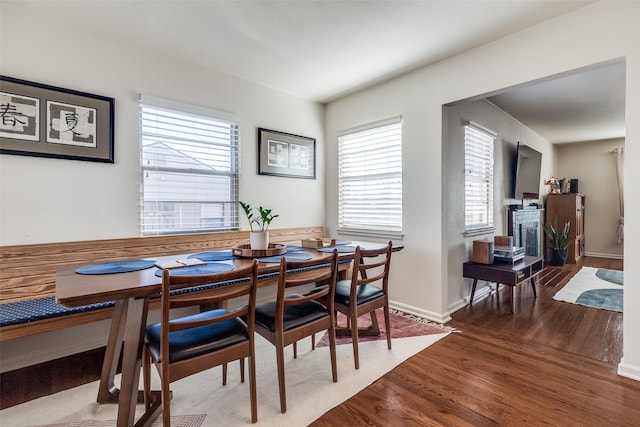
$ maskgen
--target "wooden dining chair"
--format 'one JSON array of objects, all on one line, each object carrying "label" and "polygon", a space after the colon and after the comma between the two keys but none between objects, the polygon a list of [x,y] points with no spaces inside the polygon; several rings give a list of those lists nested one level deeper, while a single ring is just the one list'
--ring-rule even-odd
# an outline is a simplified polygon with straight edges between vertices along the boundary
[{"label": "wooden dining chair", "polygon": [[[255,260],[250,266],[219,273],[193,276],[173,275],[167,268],[163,272],[161,303],[161,321],[146,328],[143,359],[143,374],[145,407],[151,407],[150,377],[150,365],[155,364],[161,380],[161,395],[164,427],[170,427],[170,399],[169,384],[198,372],[236,360],[249,359],[249,382],[251,409],[251,422],[257,422],[257,411],[254,332],[255,321],[256,288],[258,264]],[[235,309],[218,308],[174,319],[170,319],[170,310],[176,308],[195,307],[226,307],[228,299],[239,298],[241,306]],[[214,283],[222,283],[217,288],[194,292],[174,292],[179,289],[190,288]]]},{"label": "wooden dining chair", "polygon": [[[337,277],[338,259],[338,253],[336,249],[330,256],[312,260],[302,261],[287,261],[284,256],[280,262],[277,294],[276,299],[265,303],[258,304],[256,308],[256,332],[264,337],[275,346],[278,376],[281,412],[286,413],[286,388],[284,362],[284,348],[305,337],[310,336],[322,331],[328,331],[332,374],[333,383],[337,381],[335,325],[335,313],[333,307],[333,297]],[[303,295],[290,292],[294,288],[311,284],[316,284],[315,292]],[[286,277],[290,270],[306,269],[310,270],[303,277],[291,278]],[[322,304],[317,300],[324,299],[328,301],[327,305]],[[309,373],[315,375],[315,371]]]},{"label": "wooden dining chair", "polygon": [[[391,240],[385,247],[377,249],[364,249],[358,246],[355,252],[351,279],[337,281],[335,293],[335,309],[347,316],[347,328],[340,331],[344,335],[350,334],[352,338],[355,369],[359,369],[359,358],[358,339],[360,335],[379,335],[379,329],[375,312],[376,308],[383,308],[384,312],[386,335],[388,350],[392,347],[391,342],[388,287],[392,247]],[[370,312],[372,323],[370,329],[358,329],[357,318]]]}]

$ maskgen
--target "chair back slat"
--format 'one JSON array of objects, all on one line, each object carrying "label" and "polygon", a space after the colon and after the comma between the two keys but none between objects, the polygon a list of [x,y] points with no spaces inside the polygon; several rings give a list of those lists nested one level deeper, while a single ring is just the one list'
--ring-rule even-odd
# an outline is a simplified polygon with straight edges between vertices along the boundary
[{"label": "chair back slat", "polygon": [[[354,265],[351,284],[352,292],[359,286],[380,282],[379,287],[387,294],[392,248],[391,240],[386,246],[378,249],[364,249],[357,245],[354,257]],[[384,258],[377,259],[382,256]]]},{"label": "chair back slat", "polygon": [[[161,322],[163,329],[163,336],[168,338],[169,332],[214,324],[249,314],[249,305],[255,302],[257,275],[257,261],[254,261],[251,265],[226,272],[201,275],[171,275],[171,270],[167,269],[163,270],[162,297],[162,317]],[[176,322],[170,320],[170,309],[194,306],[206,307],[211,306],[216,306],[233,298],[242,296],[247,296],[244,304],[234,310],[222,315],[201,320]],[[183,290],[213,283],[224,283],[220,287],[179,294],[171,294],[177,290]],[[228,282],[235,284],[223,285]]]},{"label": "chair back slat", "polygon": [[[281,259],[278,285],[276,311],[277,315],[282,316],[284,312],[284,307],[295,305],[314,300],[320,300],[333,306],[333,294],[337,279],[338,251],[334,250],[330,255],[320,258],[302,261],[287,261],[285,256]],[[285,295],[286,290],[289,289],[310,284],[314,284],[319,285],[326,284],[327,286],[307,295],[293,297]],[[286,276],[288,271],[304,269],[309,268],[309,274],[301,278],[293,278]]]}]

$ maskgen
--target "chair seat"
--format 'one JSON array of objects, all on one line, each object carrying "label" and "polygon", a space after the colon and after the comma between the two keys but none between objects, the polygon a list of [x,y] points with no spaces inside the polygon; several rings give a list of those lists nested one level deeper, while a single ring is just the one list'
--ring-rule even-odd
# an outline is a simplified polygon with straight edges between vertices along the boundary
[{"label": "chair seat", "polygon": [[[384,292],[379,288],[375,286],[366,284],[368,285],[364,285],[358,286],[356,297],[357,305],[365,303],[384,296]],[[349,305],[350,301],[350,296],[351,280],[342,280],[337,282],[335,292],[335,302],[344,305]]]},{"label": "chair seat", "polygon": [[[325,306],[315,301],[309,301],[292,306],[285,307],[284,312],[283,326],[285,331],[305,324],[329,315]],[[256,305],[256,323],[273,332],[275,331],[275,317],[276,300]]]},{"label": "chair seat", "polygon": [[[249,339],[246,325],[238,319],[231,319],[220,323],[179,331],[169,332],[169,359],[170,363],[195,357],[219,349],[245,341]],[[145,341],[150,353],[156,361],[160,362],[160,322],[146,327]],[[183,317],[184,320],[196,320],[220,316],[228,312],[223,309],[218,309]]]}]

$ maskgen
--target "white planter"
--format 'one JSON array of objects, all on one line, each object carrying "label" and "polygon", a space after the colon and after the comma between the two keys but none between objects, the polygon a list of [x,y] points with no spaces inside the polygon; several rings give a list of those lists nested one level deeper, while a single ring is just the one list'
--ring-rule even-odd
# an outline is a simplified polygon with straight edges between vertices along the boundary
[{"label": "white planter", "polygon": [[263,232],[250,232],[250,246],[252,250],[264,250],[268,249],[269,243],[269,234],[268,230]]}]

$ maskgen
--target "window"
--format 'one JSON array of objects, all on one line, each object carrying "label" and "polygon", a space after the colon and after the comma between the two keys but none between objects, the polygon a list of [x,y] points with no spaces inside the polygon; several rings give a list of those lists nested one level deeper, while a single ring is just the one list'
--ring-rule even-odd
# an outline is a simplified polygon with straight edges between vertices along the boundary
[{"label": "window", "polygon": [[493,132],[469,121],[465,127],[465,164],[464,168],[465,180],[465,235],[472,235],[494,232],[493,212],[494,210],[493,189],[494,144],[496,136]]},{"label": "window", "polygon": [[239,128],[237,124],[211,116],[211,112],[204,112],[196,107],[179,106],[183,111],[173,108],[165,108],[162,104],[176,105],[165,101],[147,102],[142,98],[140,109],[142,189],[141,226],[143,235],[229,230],[238,228],[238,152]]},{"label": "window", "polygon": [[339,164],[338,189],[338,229],[354,233],[390,235],[400,235],[402,231],[402,148],[401,117],[391,119],[343,132],[338,137],[338,160]]}]

